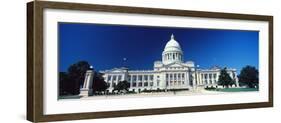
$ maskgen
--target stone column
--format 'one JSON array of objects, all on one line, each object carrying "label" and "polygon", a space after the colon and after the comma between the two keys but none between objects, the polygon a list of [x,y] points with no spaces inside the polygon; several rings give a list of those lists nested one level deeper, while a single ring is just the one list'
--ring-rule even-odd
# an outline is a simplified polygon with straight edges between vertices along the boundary
[{"label": "stone column", "polygon": [[78,95],[85,97],[93,95],[93,90],[92,88],[94,75],[94,71],[92,70],[87,70],[87,72],[86,72],[83,86],[80,90],[80,94]]},{"label": "stone column", "polygon": [[197,87],[198,83],[198,76],[197,69],[195,67],[194,76],[194,86]]},{"label": "stone column", "polygon": [[168,73],[168,77],[169,85],[169,90],[171,88],[172,78],[171,77],[171,73]]},{"label": "stone column", "polygon": [[195,73],[196,71],[196,86],[199,86],[200,85],[199,72],[196,66],[195,70],[196,69]]},{"label": "stone column", "polygon": [[173,83],[174,87],[178,85],[176,85],[177,82],[177,78],[176,80],[177,74],[175,78],[175,75],[177,73],[173,73],[173,81],[174,85]]},{"label": "stone column", "polygon": [[167,53],[167,59],[168,57],[167,61],[168,60],[170,59],[170,55],[168,54]]},{"label": "stone column", "polygon": [[114,84],[113,79],[113,75],[111,75],[110,85],[111,93],[113,89],[113,82]]},{"label": "stone column", "polygon": [[124,80],[125,77],[124,74],[121,73],[119,76],[121,76],[120,81],[120,82]]},{"label": "stone column", "polygon": [[[209,72],[208,76],[211,86],[213,84],[212,77],[211,79],[212,74],[210,73]],[[211,76],[210,77],[210,75],[211,75]]]},{"label": "stone column", "polygon": [[234,78],[236,86],[236,87],[240,87],[239,84],[237,74],[236,72],[232,73],[234,74]]},{"label": "stone column", "polygon": [[205,81],[207,81],[206,85],[207,83],[208,87],[210,83],[209,78],[209,73],[205,73],[204,77],[205,76],[207,76],[205,79]]},{"label": "stone column", "polygon": [[176,74],[176,75],[175,79],[176,78],[175,82],[178,87],[179,85],[178,80],[179,82],[178,73],[174,73]]},{"label": "stone column", "polygon": [[[189,72],[187,72],[184,74],[185,78],[185,82],[188,87],[190,86],[189,77]],[[188,67],[188,69],[189,69],[189,68]]]},{"label": "stone column", "polygon": [[137,93],[139,88],[138,87],[139,84],[138,79],[138,74],[136,74],[136,88],[137,90],[136,89]]},{"label": "stone column", "polygon": [[181,86],[181,78],[179,77],[180,73],[179,72],[176,74],[177,78],[177,84],[180,88]]},{"label": "stone column", "polygon": [[217,79],[216,77],[217,81],[218,82],[220,74],[220,72],[217,73]]},{"label": "stone column", "polygon": [[201,78],[199,71],[197,71],[197,85],[201,85],[201,83],[200,76]]},{"label": "stone column", "polygon": [[132,88],[133,84],[133,79],[132,81],[133,77],[134,76],[130,75],[130,88]]},{"label": "stone column", "polygon": [[145,79],[144,81],[144,73],[141,78],[142,78],[141,83],[142,83],[142,87],[145,88],[144,85],[145,81],[144,83]]}]

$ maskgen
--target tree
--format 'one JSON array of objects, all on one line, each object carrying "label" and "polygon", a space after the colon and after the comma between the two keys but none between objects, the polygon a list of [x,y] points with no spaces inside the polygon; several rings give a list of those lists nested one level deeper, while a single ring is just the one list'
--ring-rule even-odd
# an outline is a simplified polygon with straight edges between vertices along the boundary
[{"label": "tree", "polygon": [[223,87],[227,87],[228,89],[228,86],[233,84],[233,81],[229,74],[227,72],[226,68],[225,68],[221,70],[220,73],[218,81],[218,85],[222,85]]},{"label": "tree", "polygon": [[124,91],[129,91],[128,88],[130,87],[130,83],[125,80],[124,81],[120,81],[114,88],[114,90],[118,90],[118,92],[122,91],[126,90]]},{"label": "tree", "polygon": [[65,72],[59,72],[59,95],[66,95],[70,94],[71,84],[69,82],[68,78],[68,74]]},{"label": "tree", "polygon": [[257,87],[258,89],[259,79],[259,73],[257,69],[255,67],[247,65],[248,66],[243,67],[241,71],[239,77],[238,75],[239,81],[239,83],[244,84],[246,84],[249,88],[253,88]]},{"label": "tree", "polygon": [[85,74],[88,69],[89,71],[90,66],[88,62],[84,61],[80,61],[76,63],[71,65],[68,69],[68,81],[70,85],[69,90],[71,94],[76,95],[80,93],[80,87],[84,86],[83,85],[84,80],[85,78]]},{"label": "tree", "polygon": [[94,92],[98,92],[105,91],[109,86],[104,80],[104,78],[103,78],[101,73],[95,72],[94,78],[93,81],[93,87],[92,87]]}]

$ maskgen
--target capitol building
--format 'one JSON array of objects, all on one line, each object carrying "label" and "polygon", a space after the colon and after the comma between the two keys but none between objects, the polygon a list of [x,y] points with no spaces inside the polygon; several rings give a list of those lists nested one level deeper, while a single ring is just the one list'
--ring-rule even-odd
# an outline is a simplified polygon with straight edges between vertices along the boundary
[{"label": "capitol building", "polygon": [[[195,65],[194,61],[184,61],[184,57],[183,52],[179,43],[175,39],[174,35],[171,35],[171,39],[167,43],[162,54],[162,61],[155,61],[154,64],[153,70],[131,70],[125,67],[119,68],[115,68],[110,70],[100,71],[103,75],[104,79],[109,85],[108,91],[111,92],[114,88],[114,86],[118,84],[118,82],[126,80],[130,83],[129,91],[139,92],[145,90],[160,90],[181,89],[185,89],[189,90],[193,89],[197,87],[218,87],[218,80],[220,73],[221,68],[215,67],[208,69],[200,69],[199,65]],[[228,67],[227,71],[231,78],[235,81],[235,85],[238,86],[238,81],[236,69],[229,69]]]}]

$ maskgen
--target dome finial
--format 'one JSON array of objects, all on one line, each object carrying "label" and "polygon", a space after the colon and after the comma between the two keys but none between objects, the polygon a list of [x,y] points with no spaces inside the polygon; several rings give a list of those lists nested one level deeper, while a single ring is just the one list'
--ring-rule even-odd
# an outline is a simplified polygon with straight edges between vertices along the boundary
[{"label": "dome finial", "polygon": [[171,39],[174,39],[174,36],[172,32]]}]

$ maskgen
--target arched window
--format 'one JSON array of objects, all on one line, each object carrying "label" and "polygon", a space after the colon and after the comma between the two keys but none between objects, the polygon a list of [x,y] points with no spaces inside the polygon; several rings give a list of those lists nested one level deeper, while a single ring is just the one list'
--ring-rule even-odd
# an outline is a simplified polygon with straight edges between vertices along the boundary
[{"label": "arched window", "polygon": [[173,52],[173,60],[175,60],[175,54]]}]

